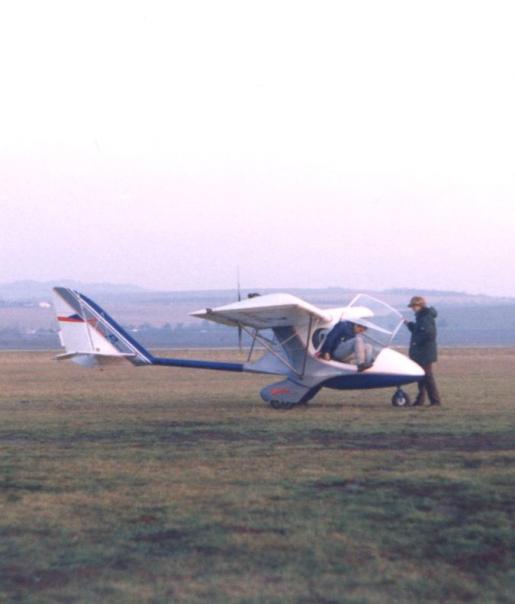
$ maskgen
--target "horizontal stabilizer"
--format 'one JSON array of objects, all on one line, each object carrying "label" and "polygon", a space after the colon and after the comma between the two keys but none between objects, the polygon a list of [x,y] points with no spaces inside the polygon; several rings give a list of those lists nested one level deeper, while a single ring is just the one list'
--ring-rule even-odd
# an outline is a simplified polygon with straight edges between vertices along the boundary
[{"label": "horizontal stabilizer", "polygon": [[99,354],[75,352],[76,353],[68,353],[57,355],[56,359],[60,361],[63,360],[69,360],[83,367],[91,368],[119,364],[134,356],[135,355],[123,354],[116,355],[108,354]]}]

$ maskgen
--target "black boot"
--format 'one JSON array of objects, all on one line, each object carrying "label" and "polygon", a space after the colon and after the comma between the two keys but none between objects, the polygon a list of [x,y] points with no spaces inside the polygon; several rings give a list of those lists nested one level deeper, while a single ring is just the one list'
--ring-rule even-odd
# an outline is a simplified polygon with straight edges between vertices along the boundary
[{"label": "black boot", "polygon": [[373,363],[369,362],[363,362],[365,363],[358,364],[357,367],[358,372],[361,372],[366,370],[372,367],[373,365]]}]

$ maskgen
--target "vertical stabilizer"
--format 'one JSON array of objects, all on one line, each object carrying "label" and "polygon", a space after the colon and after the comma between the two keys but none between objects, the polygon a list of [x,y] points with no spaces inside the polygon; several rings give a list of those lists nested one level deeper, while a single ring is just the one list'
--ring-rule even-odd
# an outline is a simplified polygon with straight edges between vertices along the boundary
[{"label": "vertical stabilizer", "polygon": [[53,289],[54,299],[54,305],[60,329],[61,344],[65,347],[67,353],[57,358],[69,358],[82,365],[92,366],[126,359],[136,365],[145,365],[152,364],[153,358],[151,354],[128,334],[122,327],[94,302],[82,294],[67,288],[57,287]]}]

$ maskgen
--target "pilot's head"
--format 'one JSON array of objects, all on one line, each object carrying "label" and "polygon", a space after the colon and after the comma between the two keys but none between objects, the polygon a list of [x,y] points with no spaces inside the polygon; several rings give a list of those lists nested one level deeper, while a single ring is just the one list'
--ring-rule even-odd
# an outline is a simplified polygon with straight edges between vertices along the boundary
[{"label": "pilot's head", "polygon": [[355,323],[353,324],[354,328],[354,333],[356,334],[360,334],[366,331],[367,327],[364,327],[366,326],[359,324]]},{"label": "pilot's head", "polygon": [[416,312],[421,309],[426,307],[426,300],[421,296],[413,296],[410,301],[408,305],[408,307],[412,309],[415,313]]}]

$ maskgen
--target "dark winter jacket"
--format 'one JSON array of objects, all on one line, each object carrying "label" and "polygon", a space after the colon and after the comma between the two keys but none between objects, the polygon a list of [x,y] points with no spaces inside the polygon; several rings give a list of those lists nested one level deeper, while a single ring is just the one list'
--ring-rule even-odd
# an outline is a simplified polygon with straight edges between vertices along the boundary
[{"label": "dark winter jacket", "polygon": [[407,326],[411,333],[411,337],[409,354],[410,358],[422,366],[435,362],[437,359],[437,346],[436,339],[437,333],[435,319],[437,316],[437,311],[431,307],[425,307],[417,311],[414,322],[409,322]]},{"label": "dark winter jacket", "polygon": [[355,337],[354,324],[348,321],[339,321],[328,333],[320,351],[320,354],[330,353],[331,356],[341,341],[345,341],[351,338]]}]

